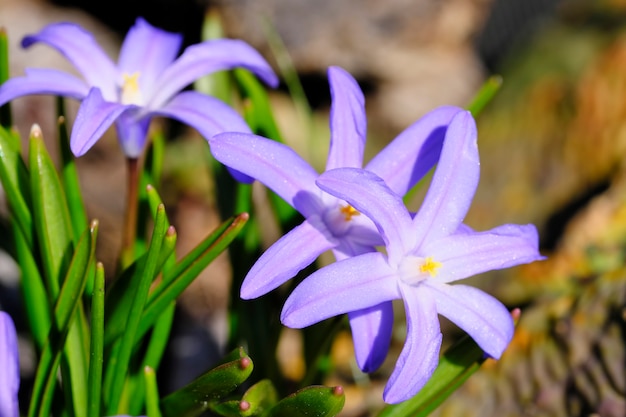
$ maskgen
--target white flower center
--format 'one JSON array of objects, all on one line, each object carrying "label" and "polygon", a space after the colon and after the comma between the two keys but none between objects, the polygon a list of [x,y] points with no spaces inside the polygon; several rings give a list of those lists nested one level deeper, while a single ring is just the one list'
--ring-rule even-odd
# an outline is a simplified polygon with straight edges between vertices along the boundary
[{"label": "white flower center", "polygon": [[407,256],[400,262],[399,269],[400,279],[407,284],[415,286],[426,279],[436,276],[442,264],[436,261],[431,257],[426,257],[426,258],[414,256]]},{"label": "white flower center", "polygon": [[141,72],[135,72],[129,75],[130,74],[125,73],[122,75],[123,79],[123,83],[121,89],[121,93],[120,100],[122,104],[132,104],[139,105],[143,104],[143,97],[140,89],[138,80]]},{"label": "white flower center", "polygon": [[335,237],[340,237],[346,234],[346,233],[351,226],[354,217],[362,215],[361,213],[348,204],[338,204],[338,205],[327,210],[324,216],[324,220],[328,228]]}]

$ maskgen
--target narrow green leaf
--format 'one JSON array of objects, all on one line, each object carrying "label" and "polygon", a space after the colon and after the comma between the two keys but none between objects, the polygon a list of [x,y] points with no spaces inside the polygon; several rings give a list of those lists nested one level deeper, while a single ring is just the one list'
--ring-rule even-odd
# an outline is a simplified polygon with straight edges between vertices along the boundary
[{"label": "narrow green leaf", "polygon": [[[59,116],[58,123],[59,145],[61,157],[61,176],[69,210],[74,239],[77,240],[87,227],[88,223],[82,196],[75,159],[70,149],[69,142],[69,137],[67,129],[67,124],[64,116]],[[93,287],[93,283],[90,283],[90,287]],[[88,290],[89,295],[92,292]],[[58,105],[61,107],[62,103]]]},{"label": "narrow green leaf", "polygon": [[54,166],[46,149],[40,128],[35,124],[31,130],[29,155],[31,176],[31,189],[33,205],[33,215],[35,228],[38,240],[41,246],[41,256],[44,268],[44,274],[48,291],[51,297],[55,300],[59,292],[61,276],[67,268],[72,252],[72,236],[70,216],[62,187]]},{"label": "narrow green leaf", "polygon": [[122,337],[118,355],[115,359],[115,366],[110,389],[109,400],[107,406],[107,414],[112,415],[116,414],[121,398],[128,369],[136,338],[136,334],[149,291],[156,269],[164,237],[167,231],[165,208],[161,205],[158,210],[152,236],[145,263],[144,262],[141,278],[134,292],[134,296],[132,301],[126,326]]},{"label": "narrow green leaf", "polygon": [[[76,324],[77,311],[88,276],[89,264],[93,261],[95,241],[97,234],[97,222],[94,222],[89,230],[85,231],[78,244],[54,307],[54,324],[51,328],[37,368],[29,412],[28,416],[49,416],[53,396],[55,383],[62,352],[69,356],[68,361],[73,365],[79,362],[74,360],[80,352],[74,352],[75,356],[70,356],[64,348],[72,323]],[[74,411],[74,415],[82,415],[87,411],[86,404],[86,393],[84,401],[80,401],[85,389],[86,380],[82,382],[81,391],[71,389]],[[78,381],[64,378],[63,385],[78,384]],[[81,367],[76,366],[77,371],[85,371]],[[85,407],[77,410],[77,405]]]},{"label": "narrow green leaf", "polygon": [[[123,333],[127,320],[134,295],[139,282],[142,278],[145,263],[148,255],[144,254],[136,261],[129,266],[113,284],[107,292],[105,311],[105,321],[107,325],[105,329],[104,342],[106,348],[109,348],[114,341]],[[167,264],[174,262],[175,249],[177,237],[175,228],[171,225],[167,230],[162,245],[161,250],[155,271],[154,279],[159,272],[164,270]],[[138,339],[142,337],[144,333],[142,332],[137,337]]]},{"label": "narrow green leaf", "polygon": [[485,354],[469,336],[465,336],[448,349],[441,359],[439,364],[431,378],[415,397],[402,403],[386,406],[377,417],[415,417],[426,416],[435,409],[467,379],[478,369],[485,359]]},{"label": "narrow green leaf", "polygon": [[161,417],[161,413],[159,407],[159,399],[158,388],[155,371],[151,367],[147,366],[144,369],[145,382],[146,388],[146,401],[147,417]]},{"label": "narrow green leaf", "polygon": [[164,417],[189,417],[198,416],[212,405],[232,392],[248,378],[252,371],[253,367],[252,361],[242,349],[238,349],[239,358],[223,364],[207,372],[183,388],[169,395],[161,400],[161,410]]},{"label": "narrow green leaf", "polygon": [[13,218],[17,223],[29,247],[33,247],[33,221],[30,209],[31,203],[30,193],[29,174],[21,154],[19,139],[0,126],[0,177]]},{"label": "narrow green leaf", "polygon": [[245,69],[237,68],[232,71],[245,101],[244,111],[246,120],[254,132],[282,143],[283,138],[273,115],[269,98],[263,84],[251,73]]},{"label": "narrow green leaf", "polygon": [[320,417],[329,417],[336,416],[343,408],[345,401],[345,395],[342,387],[309,386],[298,391],[282,400],[268,411],[267,417],[307,417],[311,416]]},{"label": "narrow green leaf", "polygon": [[30,247],[22,230],[13,223],[13,229],[15,244],[17,261],[20,267],[21,273],[21,283],[20,287],[22,291],[24,304],[32,335],[38,351],[41,351],[46,341],[51,324],[51,308],[45,285]]},{"label": "narrow green leaf", "polygon": [[91,316],[91,332],[90,355],[88,381],[88,417],[101,417],[101,411],[102,374],[103,370],[103,345],[104,323],[104,311],[105,279],[104,268],[101,262],[96,265],[96,271],[94,283],[94,289],[92,293]]},{"label": "narrow green leaf", "polygon": [[153,324],[166,307],[182,293],[208,264],[212,262],[221,252],[227,248],[244,226],[248,219],[247,213],[243,213],[225,222],[187,255],[173,268],[165,272],[162,282],[150,296],[141,321],[138,334],[143,335]]},{"label": "narrow green leaf", "polygon": [[494,97],[499,90],[502,84],[502,76],[495,75],[488,78],[483,84],[470,103],[466,108],[471,112],[474,117],[476,117],[481,113],[484,108]]},{"label": "narrow green leaf", "polygon": [[[10,74],[9,71],[9,59],[8,55],[9,47],[7,34],[5,28],[0,27],[0,86],[9,79]],[[12,123],[10,104],[8,103],[0,107],[0,125],[7,127],[11,127]]]},{"label": "narrow green leaf", "polygon": [[143,362],[144,366],[157,370],[159,366],[169,339],[170,333],[174,318],[175,310],[175,302],[172,302],[161,315],[157,321],[153,329]]},{"label": "narrow green leaf", "polygon": [[211,410],[216,413],[226,417],[238,417],[261,416],[274,406],[278,401],[278,395],[274,386],[270,380],[264,379],[255,384],[246,391],[241,400],[233,400],[215,405]]}]

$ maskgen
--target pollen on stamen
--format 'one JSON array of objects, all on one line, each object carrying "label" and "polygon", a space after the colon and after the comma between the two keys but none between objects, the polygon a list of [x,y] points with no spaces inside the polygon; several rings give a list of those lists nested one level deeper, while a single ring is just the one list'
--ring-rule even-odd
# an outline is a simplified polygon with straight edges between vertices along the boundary
[{"label": "pollen on stamen", "polygon": [[340,206],[340,212],[344,215],[344,219],[347,223],[347,221],[351,221],[354,216],[357,216],[361,214],[360,212],[350,205]]},{"label": "pollen on stamen", "polygon": [[427,273],[432,277],[434,277],[438,274],[438,270],[441,266],[442,264],[440,262],[434,261],[432,257],[429,257],[423,260],[425,261],[419,266],[420,273],[424,274]]}]

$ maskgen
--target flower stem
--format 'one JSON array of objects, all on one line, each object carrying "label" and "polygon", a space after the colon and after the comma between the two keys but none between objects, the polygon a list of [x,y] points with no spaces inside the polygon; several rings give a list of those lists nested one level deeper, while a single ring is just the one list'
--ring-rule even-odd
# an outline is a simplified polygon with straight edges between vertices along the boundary
[{"label": "flower stem", "polygon": [[127,186],[126,207],[122,247],[122,264],[126,265],[134,260],[134,248],[136,237],[138,209],[138,196],[139,166],[137,158],[127,158]]}]

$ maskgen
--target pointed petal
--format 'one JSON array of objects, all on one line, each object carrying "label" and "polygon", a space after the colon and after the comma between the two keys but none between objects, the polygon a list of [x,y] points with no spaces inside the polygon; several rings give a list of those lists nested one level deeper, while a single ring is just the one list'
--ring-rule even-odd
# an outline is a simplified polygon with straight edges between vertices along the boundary
[{"label": "pointed petal", "polygon": [[334,316],[375,306],[399,297],[394,269],[390,267],[385,258],[380,252],[365,254],[328,265],[312,274],[297,286],[285,302],[281,315],[281,320],[285,326],[295,328],[302,328]]},{"label": "pointed petal", "polygon": [[19,363],[17,339],[17,335],[14,324],[11,318],[7,313],[0,311],[0,369],[3,369],[0,373],[0,416],[5,417],[19,417],[18,394],[20,380]]},{"label": "pointed petal", "polygon": [[127,34],[121,47],[118,64],[120,72],[130,75],[137,72],[141,75],[138,79],[140,90],[150,95],[154,88],[154,84],[158,77],[176,59],[182,43],[183,37],[179,34],[167,32],[152,26],[142,18],[138,18]]},{"label": "pointed petal", "polygon": [[383,181],[373,173],[361,169],[351,168],[340,168],[323,173],[316,182],[321,189],[347,202],[360,212],[369,217],[377,226],[386,244],[391,264],[395,264],[412,246],[414,238],[411,233],[411,217],[400,197],[387,187]]},{"label": "pointed petal", "polygon": [[428,280],[424,282],[428,287],[436,304],[438,312],[450,320],[470,335],[485,352],[494,358],[498,359],[510,342],[514,331],[514,325],[511,315],[504,305],[492,296],[474,287],[463,285],[451,285],[439,283],[434,280]]},{"label": "pointed petal", "polygon": [[34,94],[49,94],[70,97],[80,100],[87,95],[89,88],[84,81],[70,74],[61,71],[44,69],[31,69],[25,69],[25,76],[12,78],[8,80],[0,86],[0,105],[4,104],[18,97]]},{"label": "pointed petal", "polygon": [[516,225],[510,224],[501,226],[485,232],[457,233],[433,242],[427,242],[420,250],[422,256],[431,257],[441,263],[436,280],[437,282],[444,283],[455,281],[488,271],[502,269],[543,259],[538,250],[538,236],[536,228],[532,225]]},{"label": "pointed petal", "polygon": [[478,155],[476,126],[470,112],[463,111],[457,114],[453,119],[448,128],[438,164],[429,189],[422,205],[414,220],[413,233],[421,238],[420,242],[425,242],[454,233],[462,222],[471,204],[479,179],[479,159]]},{"label": "pointed petal", "polygon": [[363,372],[372,372],[376,370],[381,366],[387,355],[390,345],[393,327],[393,306],[391,302],[385,302],[376,306],[348,313],[353,337],[356,360],[359,367]]},{"label": "pointed petal", "polygon": [[269,85],[274,86],[278,85],[278,79],[269,65],[259,53],[246,43],[238,40],[222,39],[200,43],[186,48],[182,55],[164,72],[155,85],[154,95],[149,100],[149,107],[153,109],[161,107],[174,95],[203,75],[218,71],[241,67],[247,69],[255,74]]},{"label": "pointed petal", "polygon": [[22,46],[26,48],[37,42],[42,42],[56,49],[71,62],[82,75],[90,87],[96,87],[100,88],[104,97],[111,101],[115,100],[117,95],[116,90],[118,72],[115,65],[102,49],[91,34],[78,25],[71,23],[58,23],[49,25],[36,34],[27,36],[22,41]]},{"label": "pointed petal", "polygon": [[366,137],[366,130],[367,122],[365,112],[364,96],[359,86],[352,76],[344,70],[338,67],[330,67],[328,71],[332,102],[330,117],[330,129],[331,133],[329,153],[327,161],[326,170],[344,167],[361,168]]},{"label": "pointed petal", "polygon": [[230,106],[216,98],[192,91],[186,91],[177,95],[162,108],[151,112],[153,114],[169,117],[180,121],[196,129],[207,140],[216,134],[221,133],[226,131],[231,132],[251,133],[250,129],[242,117]]},{"label": "pointed petal", "polygon": [[406,341],[383,393],[384,401],[392,404],[404,401],[414,396],[431,377],[438,364],[442,339],[435,301],[429,291],[422,287],[412,287],[401,284],[400,287],[406,311],[407,329]]},{"label": "pointed petal", "polygon": [[129,109],[135,107],[126,105],[104,101],[101,93],[98,88],[92,88],[86,98],[84,99],[79,108],[71,134],[70,141],[70,146],[73,153],[77,156],[81,156],[91,148],[94,144],[115,121],[120,115]]},{"label": "pointed petal", "polygon": [[318,216],[313,216],[283,236],[270,247],[263,254],[252,267],[246,276],[242,285],[240,294],[242,299],[251,299],[259,297],[273,290],[292,278],[300,271],[313,262],[321,254],[337,245],[337,241],[330,234]]},{"label": "pointed petal", "polygon": [[400,196],[404,196],[438,161],[448,126],[454,116],[463,110],[457,107],[443,106],[428,113],[414,123],[401,133],[380,152],[367,164],[366,169],[375,173],[386,181],[388,186]]},{"label": "pointed petal", "polygon": [[227,166],[251,177],[256,179],[271,189],[306,217],[314,214],[318,210],[309,203],[313,200],[306,197],[322,194],[314,183],[318,175],[314,169],[290,148],[275,141],[251,134],[229,132],[216,135],[209,140],[211,152],[218,161]]}]

